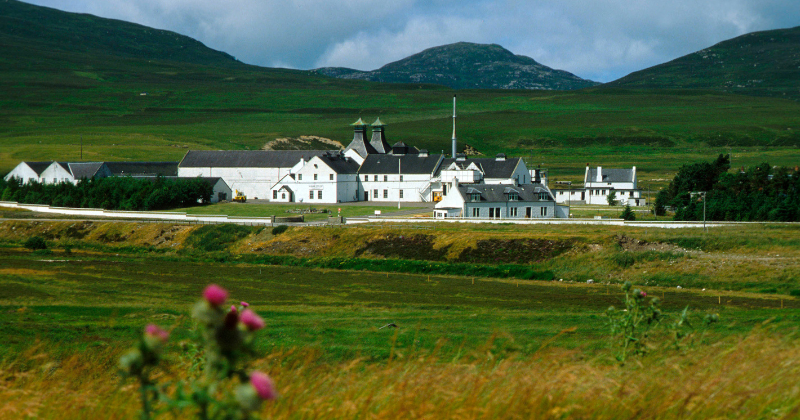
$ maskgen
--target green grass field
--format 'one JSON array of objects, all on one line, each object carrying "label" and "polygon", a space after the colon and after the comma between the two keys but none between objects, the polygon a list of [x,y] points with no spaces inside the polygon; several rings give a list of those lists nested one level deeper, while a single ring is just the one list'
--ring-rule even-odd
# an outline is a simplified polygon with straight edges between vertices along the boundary
[{"label": "green grass field", "polygon": [[[447,276],[435,276],[222,263],[202,263],[176,257],[86,252],[42,256],[14,248],[0,248],[0,366],[5,378],[0,397],[6,401],[2,413],[23,412],[38,418],[131,418],[138,409],[132,386],[115,386],[115,358],[138,337],[146,323],[154,323],[171,329],[169,350],[176,368],[158,378],[175,381],[190,360],[180,350],[191,336],[189,309],[207,283],[217,283],[229,290],[233,301],[246,300],[268,323],[257,342],[258,366],[274,376],[282,397],[265,411],[272,418],[327,418],[406,415],[438,419],[464,410],[494,413],[492,417],[513,417],[521,413],[536,413],[539,418],[556,409],[584,418],[632,418],[656,412],[659,418],[685,418],[684,409],[669,400],[692,398],[686,388],[713,393],[687,412],[731,416],[791,412],[797,393],[790,385],[800,372],[795,355],[800,302],[787,296],[647,287],[650,296],[662,298],[665,315],[675,317],[687,304],[699,318],[708,313],[719,313],[722,321],[707,328],[697,324],[697,331],[676,351],[666,336],[654,336],[650,354],[622,367],[613,360],[614,349],[603,314],[609,305],[620,305],[622,294],[618,286]],[[542,381],[549,384],[513,403],[501,395],[513,389]],[[737,397],[745,383],[761,387],[778,379],[765,396]],[[621,395],[587,398],[602,387]],[[780,364],[780,375],[761,371],[768,364]],[[436,391],[445,381],[455,381],[446,395]],[[652,381],[652,374],[672,377],[672,381]],[[737,375],[725,373],[736,359]],[[478,390],[488,398],[469,398]],[[540,399],[537,395],[550,391],[553,397]],[[394,322],[399,328],[380,328]]]}]

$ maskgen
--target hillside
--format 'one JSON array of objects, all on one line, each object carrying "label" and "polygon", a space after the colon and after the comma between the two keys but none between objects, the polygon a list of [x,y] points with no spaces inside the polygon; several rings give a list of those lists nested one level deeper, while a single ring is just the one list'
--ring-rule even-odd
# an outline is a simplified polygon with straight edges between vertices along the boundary
[{"label": "hillside", "polygon": [[101,18],[86,14],[67,13],[54,9],[32,5],[13,0],[0,0],[0,57],[9,58],[9,48],[15,49],[18,57],[25,57],[21,53],[32,50],[47,51],[52,54],[57,53],[104,55],[122,58],[135,58],[153,60],[165,60],[186,63],[222,66],[242,66],[233,57],[225,53],[213,50],[192,38],[169,31],[155,29],[140,25],[117,20]]},{"label": "hillside", "polygon": [[750,33],[719,43],[713,46],[666,63],[636,72],[605,85],[611,87],[646,88],[683,88],[712,89],[726,92],[800,99],[800,27]]},{"label": "hillside", "polygon": [[598,83],[580,78],[568,72],[547,67],[526,56],[516,55],[496,44],[489,45],[461,42],[428,49],[401,60],[387,64],[379,69],[371,71],[361,71],[344,68],[322,68],[315,70],[319,74],[346,79],[354,79],[393,83],[427,83],[444,85],[456,89],[523,89],[568,90],[594,86]]}]

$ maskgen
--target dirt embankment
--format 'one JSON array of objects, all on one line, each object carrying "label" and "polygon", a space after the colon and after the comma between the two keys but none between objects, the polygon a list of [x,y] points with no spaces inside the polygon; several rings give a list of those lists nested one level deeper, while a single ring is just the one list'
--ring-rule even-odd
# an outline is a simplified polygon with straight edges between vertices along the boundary
[{"label": "dirt embankment", "polygon": [[[56,222],[31,221],[0,221],[0,241],[21,243],[33,236],[43,237],[55,247],[91,243],[114,247],[137,247],[176,251],[183,249],[208,250],[223,250],[236,254],[290,255],[300,257],[350,257],[380,259],[386,258],[435,261],[443,261],[496,264],[500,263],[527,264],[549,260],[565,253],[588,249],[582,242],[571,239],[543,239],[532,237],[530,233],[509,238],[507,233],[486,232],[478,233],[467,230],[460,232],[421,233],[412,229],[375,227],[331,228],[296,227],[275,235],[270,227],[240,227],[235,235],[226,231],[225,225],[205,226],[158,223],[76,221]],[[214,247],[204,247],[210,241],[215,241]]]}]

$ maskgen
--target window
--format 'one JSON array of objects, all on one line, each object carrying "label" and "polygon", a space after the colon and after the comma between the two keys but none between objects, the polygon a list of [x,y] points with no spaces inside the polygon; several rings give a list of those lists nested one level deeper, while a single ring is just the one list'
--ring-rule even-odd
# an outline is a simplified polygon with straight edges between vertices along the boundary
[{"label": "window", "polygon": [[314,197],[314,191],[312,190],[313,191],[309,191],[309,199],[313,199]]},{"label": "window", "polygon": [[318,174],[314,173],[316,174],[313,174],[313,178],[315,181],[318,180]]},{"label": "window", "polygon": [[368,175],[364,175],[364,181],[368,181]]},{"label": "window", "polygon": [[480,208],[479,208],[475,207],[477,208],[472,208],[472,217],[480,217]]},{"label": "window", "polygon": [[514,192],[510,192],[508,195],[508,201],[518,201],[519,199],[518,193]]},{"label": "window", "polygon": [[550,197],[548,193],[544,192],[540,192],[539,195],[539,200],[542,201],[546,201],[550,200]]},{"label": "window", "polygon": [[302,181],[302,174],[298,174],[298,181]]},{"label": "window", "polygon": [[447,195],[447,185],[443,185],[442,187],[443,187],[442,195],[445,196]]},{"label": "window", "polygon": [[378,189],[374,189],[373,192],[373,198],[378,198],[379,194],[378,196]]},{"label": "window", "polygon": [[541,207],[540,210],[540,215],[543,216],[547,216],[547,207]]},{"label": "window", "polygon": [[334,174],[329,174],[329,180],[333,181],[334,179]]},{"label": "window", "polygon": [[378,180],[378,175],[374,175],[374,181],[377,182]]},{"label": "window", "polygon": [[602,190],[602,195],[606,195],[607,190]]},{"label": "window", "polygon": [[277,196],[278,192],[279,191],[275,190],[273,192],[273,199],[277,199]]},{"label": "window", "polygon": [[470,201],[473,202],[479,202],[481,197],[480,193],[471,193],[470,196]]},{"label": "window", "polygon": [[383,176],[383,181],[386,182],[388,182],[388,176],[386,175]]},{"label": "window", "polygon": [[402,199],[404,198],[403,190],[399,190],[399,198]]},{"label": "window", "polygon": [[630,191],[629,193],[629,197],[633,197],[633,191]]},{"label": "window", "polygon": [[512,217],[516,217],[518,214],[518,208],[516,207],[511,207],[513,208],[509,208],[509,216]]},{"label": "window", "polygon": [[317,197],[318,199],[322,199],[322,190],[319,190],[317,193]]},{"label": "window", "polygon": [[399,177],[399,181],[402,182],[403,182],[403,175],[400,175]]},{"label": "window", "polygon": [[388,199],[388,191],[389,190],[385,189],[383,191],[383,197],[384,199]]},{"label": "window", "polygon": [[285,192],[281,194],[282,197],[280,198],[285,199],[286,197],[286,196]]}]

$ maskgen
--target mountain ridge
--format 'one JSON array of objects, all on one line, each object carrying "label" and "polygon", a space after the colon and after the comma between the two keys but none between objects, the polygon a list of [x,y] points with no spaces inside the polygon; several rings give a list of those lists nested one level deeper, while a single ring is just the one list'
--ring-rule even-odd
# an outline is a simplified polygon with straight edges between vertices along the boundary
[{"label": "mountain ridge", "polygon": [[427,83],[444,85],[456,89],[527,89],[568,90],[596,86],[600,83],[584,79],[566,71],[553,69],[542,64],[529,57],[515,54],[496,44],[480,44],[465,42],[459,42],[426,49],[403,59],[389,63],[376,70],[363,71],[340,67],[323,67],[312,71],[330,77],[364,80],[388,83]]},{"label": "mountain ridge", "polygon": [[773,96],[800,99],[800,26],[791,28],[752,32],[726,40],[709,47],[652,67],[634,72],[621,78],[603,85],[603,87],[678,89],[711,89],[731,93],[740,93],[761,96]]}]

